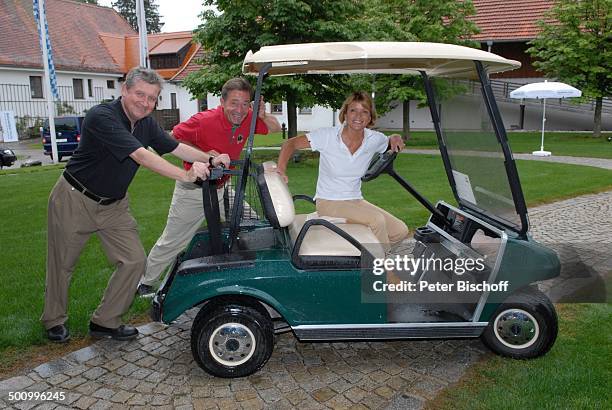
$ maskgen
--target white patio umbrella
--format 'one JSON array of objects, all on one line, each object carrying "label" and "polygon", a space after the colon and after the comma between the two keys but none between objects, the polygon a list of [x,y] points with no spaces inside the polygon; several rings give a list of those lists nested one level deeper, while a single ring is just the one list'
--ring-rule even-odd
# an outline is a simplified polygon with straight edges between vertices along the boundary
[{"label": "white patio umbrella", "polygon": [[546,115],[546,98],[562,98],[581,97],[581,91],[567,84],[559,82],[550,82],[546,81],[544,82],[532,83],[524,85],[510,93],[510,98],[521,99],[529,98],[536,99],[543,99],[542,133],[541,138],[541,146],[539,151],[535,151],[531,154],[538,156],[550,156],[552,152],[544,151],[544,138]]}]

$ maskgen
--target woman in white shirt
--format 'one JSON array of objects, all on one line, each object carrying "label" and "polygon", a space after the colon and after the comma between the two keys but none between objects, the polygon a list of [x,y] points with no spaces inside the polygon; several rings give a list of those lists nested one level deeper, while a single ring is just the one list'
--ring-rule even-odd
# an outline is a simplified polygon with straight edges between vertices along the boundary
[{"label": "woman in white shirt", "polygon": [[340,111],[339,117],[341,125],[337,127],[323,128],[290,139],[283,144],[278,160],[277,172],[287,181],[286,170],[289,159],[297,149],[309,148],[320,153],[319,172],[315,197],[318,215],[345,218],[348,223],[356,223],[369,226],[375,235],[382,244],[391,244],[403,240],[408,234],[408,229],[405,223],[388,212],[364,200],[361,191],[361,178],[366,172],[371,159],[377,153],[385,152],[389,148],[398,152],[405,147],[400,135],[395,134],[388,138],[384,134],[370,129],[374,124],[377,116],[370,96],[364,92],[354,92],[345,101]]}]

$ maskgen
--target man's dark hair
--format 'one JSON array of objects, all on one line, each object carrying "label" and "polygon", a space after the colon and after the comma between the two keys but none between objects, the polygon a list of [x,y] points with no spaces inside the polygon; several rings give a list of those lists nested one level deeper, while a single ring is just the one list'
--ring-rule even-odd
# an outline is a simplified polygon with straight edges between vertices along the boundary
[{"label": "man's dark hair", "polygon": [[164,80],[155,70],[139,66],[131,69],[126,76],[125,84],[128,89],[132,87],[137,81],[143,81],[149,84],[158,85],[162,89],[164,82]]},{"label": "man's dark hair", "polygon": [[225,100],[231,91],[245,91],[249,92],[250,97],[252,93],[252,88],[249,82],[245,79],[240,77],[236,77],[226,81],[222,88],[221,97]]}]

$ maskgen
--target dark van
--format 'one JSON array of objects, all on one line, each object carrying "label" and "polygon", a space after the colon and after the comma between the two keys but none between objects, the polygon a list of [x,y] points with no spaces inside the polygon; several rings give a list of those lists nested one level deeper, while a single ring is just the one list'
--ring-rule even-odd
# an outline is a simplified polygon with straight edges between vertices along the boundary
[{"label": "dark van", "polygon": [[[83,120],[84,116],[66,116],[64,117],[55,117],[55,124],[56,138],[58,153],[58,162],[65,156],[71,156],[76,149],[80,140]],[[44,154],[52,157],[51,139],[48,120],[45,121],[42,133],[42,139]]]}]

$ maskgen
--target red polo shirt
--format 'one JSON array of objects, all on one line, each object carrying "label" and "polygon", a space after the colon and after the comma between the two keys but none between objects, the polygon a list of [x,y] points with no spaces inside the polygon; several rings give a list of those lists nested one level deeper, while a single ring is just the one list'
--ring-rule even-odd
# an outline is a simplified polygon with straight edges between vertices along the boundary
[{"label": "red polo shirt", "polygon": [[[186,142],[193,145],[206,152],[214,150],[220,153],[227,153],[233,161],[240,158],[240,153],[248,138],[249,130],[252,117],[252,110],[250,110],[244,121],[235,130],[224,114],[223,108],[220,104],[217,108],[197,113],[187,120],[177,125],[173,129],[173,135],[177,140]],[[256,122],[255,134],[268,134],[268,129],[265,123],[259,117]],[[190,169],[192,164],[184,161],[184,169]]]}]

